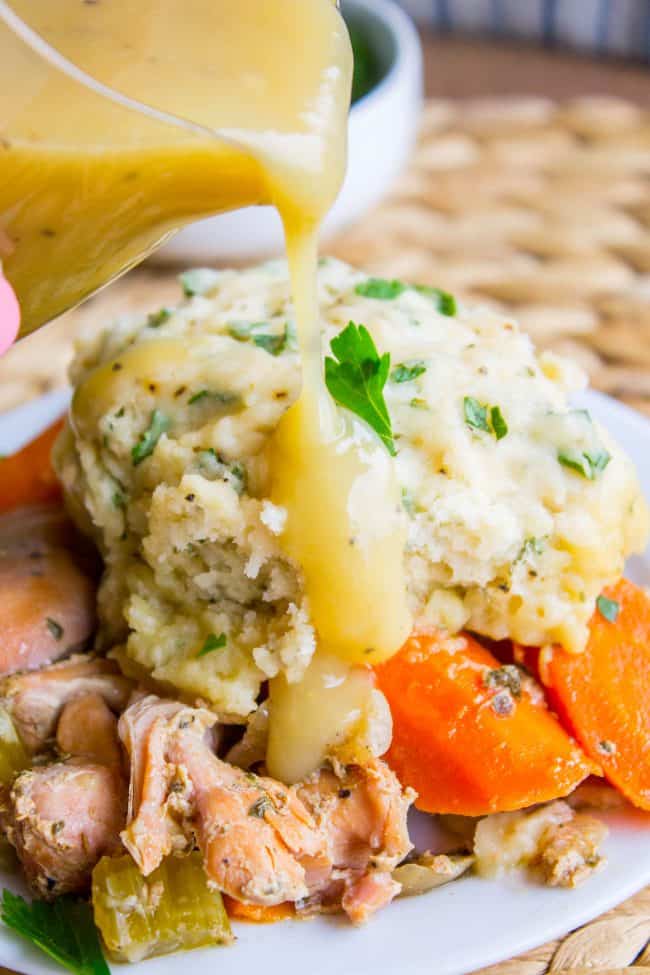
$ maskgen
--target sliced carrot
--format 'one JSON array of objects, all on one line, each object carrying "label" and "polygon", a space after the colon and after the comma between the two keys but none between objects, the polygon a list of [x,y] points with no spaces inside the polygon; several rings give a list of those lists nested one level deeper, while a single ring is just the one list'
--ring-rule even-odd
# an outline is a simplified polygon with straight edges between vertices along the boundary
[{"label": "sliced carrot", "polygon": [[273,923],[295,917],[295,910],[293,904],[288,902],[273,906],[267,906],[246,904],[229,896],[224,894],[223,898],[227,913],[230,919],[262,924]]},{"label": "sliced carrot", "polygon": [[435,636],[413,636],[398,654],[377,668],[378,685],[387,698],[393,715],[393,741],[386,758],[403,784],[413,787],[420,794],[415,806],[425,811],[475,816],[500,811],[514,810],[567,795],[588,775],[597,770],[542,702],[517,689],[516,672],[503,670],[497,658],[468,635],[453,640]]},{"label": "sliced carrot", "polygon": [[0,459],[0,512],[7,511],[15,507],[57,500],[61,494],[61,488],[51,464],[51,452],[53,444],[63,424],[63,420],[59,420],[15,454]]},{"label": "sliced carrot", "polygon": [[621,580],[618,584],[605,590],[604,596],[618,606],[610,615],[616,615],[615,621],[609,621],[598,609],[591,620],[589,641],[583,653],[573,655],[556,647],[544,667],[551,704],[565,726],[573,733],[588,755],[600,764],[606,777],[635,805],[650,811],[650,598],[643,590],[626,580]]}]

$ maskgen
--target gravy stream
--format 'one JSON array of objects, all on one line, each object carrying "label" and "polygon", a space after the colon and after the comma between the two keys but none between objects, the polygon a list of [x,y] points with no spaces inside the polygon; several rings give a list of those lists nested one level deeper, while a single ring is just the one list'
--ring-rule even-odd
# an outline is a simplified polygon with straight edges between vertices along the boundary
[{"label": "gravy stream", "polygon": [[[288,510],[282,542],[289,556],[302,567],[319,649],[303,683],[291,686],[281,677],[271,682],[270,774],[291,782],[317,766],[327,748],[368,706],[373,681],[347,668],[377,662],[396,652],[411,631],[403,564],[404,537],[393,460],[373,432],[351,415],[338,410],[325,390],[316,284],[317,232],[343,181],[352,62],[345,24],[330,0],[218,0],[144,0],[135,7],[126,0],[56,0],[13,0],[9,6],[64,56],[102,85],[170,116],[165,118],[129,107],[77,82],[15,42],[0,21],[0,50],[16,83],[0,94],[0,225],[5,243],[4,270],[20,296],[27,331],[69,307],[146,254],[165,234],[202,215],[267,201],[276,205],[284,223],[303,367],[302,395],[281,421],[270,447],[272,500]],[[108,366],[101,367],[76,394],[73,421],[82,425],[86,411],[98,408],[107,384],[120,381]],[[157,351],[170,369],[179,350],[171,346]],[[130,369],[142,368],[137,353]]]}]

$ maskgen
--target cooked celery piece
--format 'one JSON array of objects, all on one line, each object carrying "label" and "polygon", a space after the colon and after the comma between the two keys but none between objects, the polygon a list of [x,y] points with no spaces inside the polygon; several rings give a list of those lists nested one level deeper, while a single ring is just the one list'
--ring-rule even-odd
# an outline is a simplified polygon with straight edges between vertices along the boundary
[{"label": "cooked celery piece", "polygon": [[111,958],[117,961],[137,962],[148,957],[215,944],[228,944],[233,940],[229,922],[220,893],[209,889],[200,852],[182,858],[170,857],[148,877],[143,877],[130,856],[104,857],[94,869],[92,879],[92,900],[95,920]]},{"label": "cooked celery piece", "polygon": [[0,706],[0,785],[9,785],[16,774],[26,768],[30,763],[29,757],[20,739],[9,714],[4,707]]}]

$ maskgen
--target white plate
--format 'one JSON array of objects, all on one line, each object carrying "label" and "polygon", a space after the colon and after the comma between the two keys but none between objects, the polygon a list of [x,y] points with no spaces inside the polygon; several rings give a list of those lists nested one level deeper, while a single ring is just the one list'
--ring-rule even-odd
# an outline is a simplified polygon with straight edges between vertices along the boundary
[{"label": "white plate", "polygon": [[[336,918],[263,926],[237,925],[238,944],[230,949],[209,949],[152,960],[130,969],[114,966],[116,972],[150,975],[173,975],[181,967],[191,968],[193,975],[251,975],[262,972],[266,975],[396,975],[462,975],[556,938],[607,910],[650,882],[650,815],[630,813],[607,817],[612,828],[605,849],[609,862],[606,868],[575,891],[548,889],[519,878],[497,882],[468,877],[423,897],[398,901],[362,929],[356,929]],[[636,413],[597,393],[588,393],[580,400],[605,424],[636,462],[646,495],[650,498],[650,423]],[[65,395],[56,394],[0,417],[0,455],[34,435],[65,406]],[[0,927],[0,964],[31,975],[61,975],[61,971],[7,930]],[[650,582],[650,551],[642,559],[635,559],[628,573],[638,581]],[[416,825],[418,845],[426,845],[428,820],[420,816]],[[0,881],[15,887],[15,878],[0,876]]]}]

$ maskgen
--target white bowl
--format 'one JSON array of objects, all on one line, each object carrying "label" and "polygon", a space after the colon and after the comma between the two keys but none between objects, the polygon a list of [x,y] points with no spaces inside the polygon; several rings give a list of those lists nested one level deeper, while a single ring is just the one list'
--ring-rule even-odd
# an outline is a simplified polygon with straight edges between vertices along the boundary
[{"label": "white bowl", "polygon": [[[354,104],[350,112],[348,163],[347,175],[341,192],[325,223],[323,237],[332,236],[357,219],[384,196],[409,156],[416,137],[422,98],[422,57],[418,34],[411,20],[392,0],[341,0],[346,19],[361,27],[378,55],[385,75],[376,87]],[[251,207],[198,222],[179,232],[155,255],[158,261],[181,263],[243,261],[282,254],[284,243],[281,222],[273,207]]]}]

